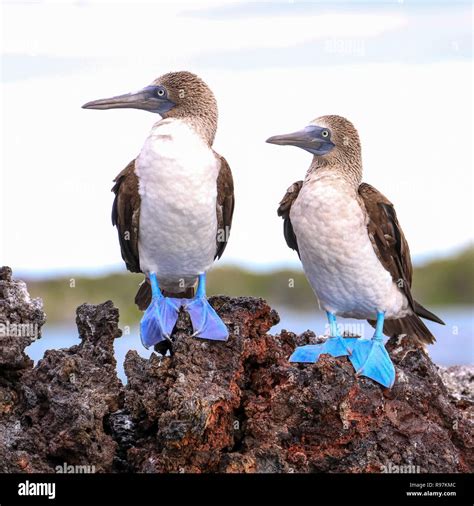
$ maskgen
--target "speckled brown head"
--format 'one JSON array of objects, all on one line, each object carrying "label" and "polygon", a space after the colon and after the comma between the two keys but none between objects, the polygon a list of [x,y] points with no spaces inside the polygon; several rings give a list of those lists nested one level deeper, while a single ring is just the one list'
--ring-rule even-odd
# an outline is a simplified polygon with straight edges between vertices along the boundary
[{"label": "speckled brown head", "polygon": [[336,115],[326,115],[315,119],[309,124],[329,130],[329,138],[335,147],[329,151],[325,156],[329,160],[334,157],[347,160],[352,163],[359,160],[361,155],[361,147],[358,132],[352,123],[344,117]]},{"label": "speckled brown head", "polygon": [[145,110],[159,114],[164,118],[181,118],[191,123],[211,145],[216,134],[218,113],[216,100],[213,93],[204,81],[196,75],[187,71],[167,73],[161,76],[150,85],[137,92],[94,101],[86,103],[82,108],[91,109],[132,108]]},{"label": "speckled brown head", "polygon": [[345,172],[355,180],[360,181],[362,174],[361,147],[358,132],[351,122],[343,117],[335,115],[320,116],[311,122],[307,127],[300,131],[289,134],[275,136],[267,139],[267,142],[280,145],[293,145],[306,150],[314,155],[312,166],[314,168],[328,167],[341,172]]}]

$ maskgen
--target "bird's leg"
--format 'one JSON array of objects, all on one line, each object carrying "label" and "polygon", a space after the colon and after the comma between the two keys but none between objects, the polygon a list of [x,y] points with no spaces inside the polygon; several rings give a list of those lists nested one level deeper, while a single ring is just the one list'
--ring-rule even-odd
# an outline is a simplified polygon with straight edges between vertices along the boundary
[{"label": "bird's leg", "polygon": [[354,347],[350,359],[358,376],[360,375],[368,377],[388,388],[394,385],[395,377],[395,371],[394,366],[385,348],[383,341],[384,312],[377,311],[377,317],[375,333],[372,339],[360,339]]},{"label": "bird's leg", "polygon": [[166,340],[170,340],[171,334],[178,318],[178,313],[181,303],[179,299],[164,297],[160,289],[156,275],[153,271],[149,276],[152,292],[152,300],[144,314],[140,324],[140,332],[142,343],[146,348]]},{"label": "bird's leg", "polygon": [[152,299],[157,298],[162,298],[163,296],[159,287],[159,285],[157,279],[155,272],[151,273],[149,277],[152,291]]},{"label": "bird's leg", "polygon": [[198,287],[194,298],[185,303],[185,307],[189,314],[192,322],[194,332],[192,336],[205,339],[227,341],[229,334],[227,327],[219,316],[206,299],[206,274],[204,273],[199,275]]},{"label": "bird's leg", "polygon": [[337,326],[336,316],[334,313],[327,311],[326,313],[330,328],[330,336],[324,343],[320,344],[297,347],[289,359],[290,362],[307,362],[314,363],[318,361],[321,354],[328,354],[334,357],[351,355],[352,350],[352,346],[357,339],[353,338],[344,338],[338,333]]},{"label": "bird's leg", "polygon": [[328,311],[326,312],[330,328],[330,336],[328,340],[324,343],[325,352],[335,357],[340,356],[349,356],[352,352],[352,348],[357,339],[353,338],[343,338],[338,331],[337,326],[336,315],[333,313]]},{"label": "bird's leg", "polygon": [[326,315],[330,326],[330,337],[339,337],[337,330],[337,320],[335,314],[328,311],[326,311]]},{"label": "bird's leg", "polygon": [[377,312],[376,328],[375,331],[373,338],[379,341],[383,339],[383,335],[384,319],[384,312]]}]

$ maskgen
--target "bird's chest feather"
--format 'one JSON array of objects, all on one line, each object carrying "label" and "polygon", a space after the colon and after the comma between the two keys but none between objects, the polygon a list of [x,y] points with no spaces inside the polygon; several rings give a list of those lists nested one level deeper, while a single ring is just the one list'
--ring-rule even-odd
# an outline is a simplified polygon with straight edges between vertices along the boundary
[{"label": "bird's chest feather", "polygon": [[218,163],[213,151],[190,127],[180,120],[166,120],[156,124],[136,161],[136,171],[139,182],[139,192],[141,197],[139,246],[141,267],[147,270],[161,270],[172,271],[178,268],[182,270],[203,270],[213,259],[217,226],[216,210]]},{"label": "bird's chest feather", "polygon": [[374,315],[376,310],[389,310],[394,295],[391,276],[380,263],[374,251],[367,232],[366,217],[358,201],[357,194],[348,183],[340,179],[331,179],[326,177],[305,182],[299,195],[292,207],[290,216],[296,236],[304,269],[309,280],[324,309],[333,311],[344,316],[363,318]]},{"label": "bird's chest feather", "polygon": [[215,203],[217,190],[216,183],[218,168],[217,161],[213,152],[195,132],[183,122],[178,120],[171,121],[158,123],[154,128],[146,141],[136,162],[140,195],[144,207],[161,207],[166,212],[172,213],[176,211],[188,214],[192,214],[204,209],[211,203]]},{"label": "bird's chest feather", "polygon": [[340,263],[345,258],[350,257],[355,245],[360,247],[368,242],[367,231],[365,217],[352,189],[349,185],[338,180],[329,180],[325,178],[320,180],[316,179],[305,182],[300,193],[291,210],[291,220],[297,236],[299,246],[313,257],[318,257],[324,263]]}]

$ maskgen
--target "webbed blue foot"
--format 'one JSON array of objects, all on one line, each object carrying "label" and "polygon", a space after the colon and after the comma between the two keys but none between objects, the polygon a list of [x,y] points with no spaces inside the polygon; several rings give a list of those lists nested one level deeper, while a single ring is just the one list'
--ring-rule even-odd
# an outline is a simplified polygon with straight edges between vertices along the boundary
[{"label": "webbed blue foot", "polygon": [[321,354],[328,354],[334,357],[344,356],[348,356],[352,353],[352,349],[357,338],[344,338],[337,332],[336,317],[333,313],[327,312],[327,315],[330,326],[330,336],[323,344],[308,345],[297,347],[289,359],[290,362],[309,362],[314,363],[318,361]]},{"label": "webbed blue foot", "polygon": [[140,333],[142,344],[147,348],[158,343],[169,339],[178,318],[178,314],[181,303],[181,299],[168,298],[163,296],[159,288],[155,273],[150,273],[150,279],[152,290],[152,301],[146,310],[142,318],[140,325]]},{"label": "webbed blue foot", "polygon": [[185,307],[190,316],[194,332],[193,336],[204,339],[227,341],[229,334],[227,327],[219,316],[206,299],[205,274],[199,275],[199,282],[197,292],[194,298],[185,302]]},{"label": "webbed blue foot", "polygon": [[385,348],[383,341],[383,334],[384,312],[377,312],[377,319],[376,330],[372,339],[360,339],[354,347],[350,359],[357,375],[365,376],[370,378],[387,388],[391,388],[395,381],[395,368]]}]

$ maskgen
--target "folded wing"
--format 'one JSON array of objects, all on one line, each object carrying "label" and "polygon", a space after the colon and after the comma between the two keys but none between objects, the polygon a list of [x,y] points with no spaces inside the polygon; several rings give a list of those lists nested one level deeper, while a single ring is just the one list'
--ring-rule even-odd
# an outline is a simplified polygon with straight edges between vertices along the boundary
[{"label": "folded wing", "polygon": [[141,272],[139,258],[138,245],[138,241],[140,214],[140,197],[138,189],[138,179],[135,173],[135,160],[132,160],[127,166],[114,180],[115,184],[112,189],[115,194],[112,210],[112,222],[117,228],[122,257],[128,270],[136,273]]},{"label": "folded wing", "polygon": [[216,239],[216,251],[215,258],[221,257],[227,245],[231,228],[235,201],[233,179],[231,170],[225,158],[215,153],[220,162],[220,168],[217,180],[217,199],[216,208],[218,228]]},{"label": "folded wing", "polygon": [[303,185],[303,181],[297,181],[290,186],[280,203],[277,211],[278,215],[283,218],[284,222],[283,232],[287,244],[289,248],[296,250],[299,256],[299,251],[296,236],[294,232],[290,217],[291,207],[296,200]]},{"label": "folded wing", "polygon": [[[414,300],[411,291],[413,271],[409,247],[397,218],[393,204],[381,193],[371,185],[363,183],[359,186],[359,194],[367,212],[368,219],[367,228],[374,251],[385,269],[390,273],[393,280],[406,297],[414,315],[394,320],[385,320],[384,333],[390,336],[406,333],[424,343],[433,343],[435,339],[420,317],[439,323],[444,324],[442,320]],[[374,326],[375,322],[369,320],[370,324]]]}]

